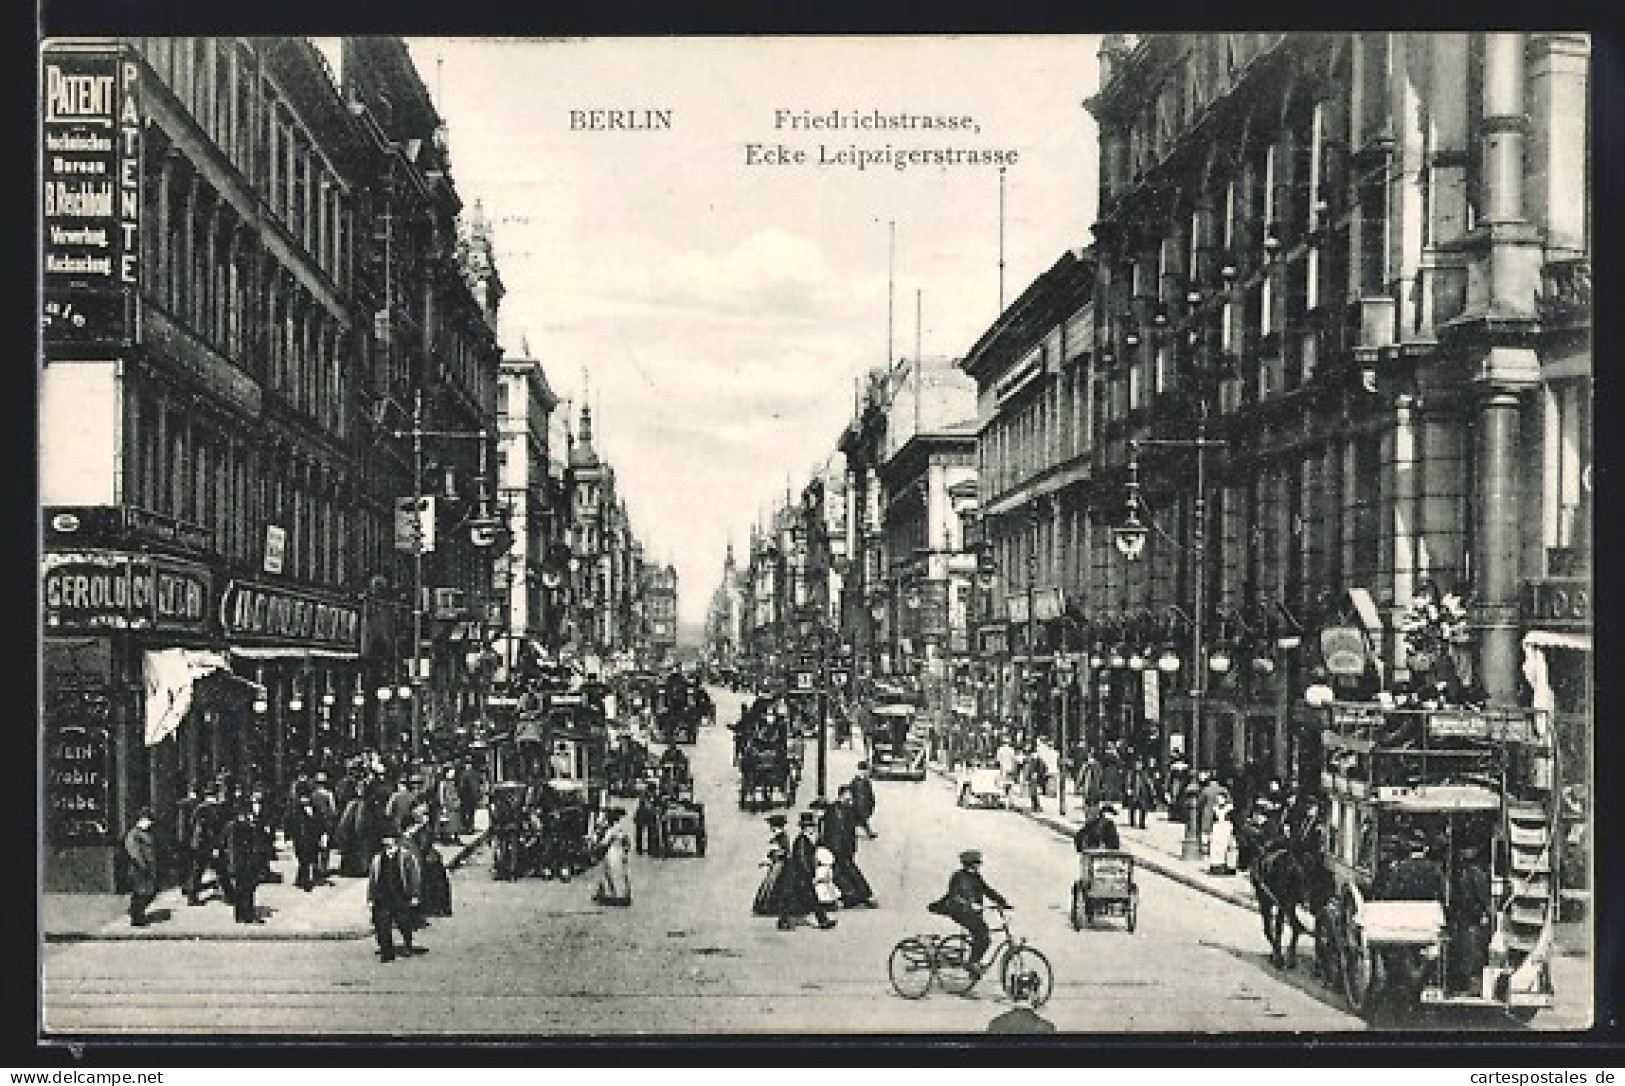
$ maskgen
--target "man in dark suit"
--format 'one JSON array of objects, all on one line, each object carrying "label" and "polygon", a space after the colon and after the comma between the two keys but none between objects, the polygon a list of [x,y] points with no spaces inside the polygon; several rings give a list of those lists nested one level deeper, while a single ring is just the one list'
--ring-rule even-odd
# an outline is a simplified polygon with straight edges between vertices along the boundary
[{"label": "man in dark suit", "polygon": [[786,872],[786,890],[778,923],[779,930],[792,930],[800,918],[812,912],[821,930],[835,927],[837,922],[829,917],[824,907],[818,900],[814,885],[817,868],[816,852],[817,848],[812,835],[818,824],[818,817],[813,811],[801,813],[798,836],[791,843]]},{"label": "man in dark suit", "polygon": [[250,808],[249,801],[239,794],[236,800],[231,820],[225,827],[224,843],[232,890],[231,895],[235,919],[239,923],[264,923],[257,913],[255,897],[263,866],[264,833]]},{"label": "man in dark suit", "polygon": [[871,780],[868,774],[869,765],[867,761],[860,761],[857,766],[857,772],[849,785],[852,795],[855,824],[863,829],[870,840],[878,836],[871,828],[869,824],[876,807],[876,799]]},{"label": "man in dark suit", "polygon": [[328,774],[318,771],[310,794],[313,808],[321,824],[321,834],[317,853],[316,876],[320,879],[325,879],[330,869],[331,837],[337,825],[340,811],[335,793],[328,785]]},{"label": "man in dark suit", "polygon": [[401,932],[403,952],[409,955],[416,953],[413,943],[414,912],[421,901],[421,871],[414,853],[400,846],[400,835],[395,831],[386,829],[382,837],[383,847],[372,859],[369,868],[367,897],[381,964],[391,962],[396,958],[394,931]]},{"label": "man in dark suit", "polygon": [[124,839],[123,845],[128,864],[130,895],[128,911],[131,925],[135,927],[147,927],[150,922],[146,911],[156,897],[158,886],[158,869],[156,845],[152,831],[152,812],[142,808]]},{"label": "man in dark suit", "polygon": [[838,789],[837,802],[825,808],[822,824],[820,841],[834,856],[833,875],[843,907],[867,906],[877,907],[872,888],[863,875],[855,860],[857,848],[856,819],[850,786],[843,785]]},{"label": "man in dark suit", "polygon": [[1121,848],[1120,839],[1115,821],[1116,809],[1112,804],[1103,804],[1080,828],[1074,839],[1075,847],[1080,854],[1087,850],[1117,850]]},{"label": "man in dark suit", "polygon": [[991,942],[988,926],[981,916],[983,901],[987,900],[1004,909],[1011,908],[1007,900],[983,880],[980,870],[983,860],[981,851],[968,849],[960,854],[961,868],[952,874],[945,895],[938,903],[940,913],[952,919],[967,931],[971,941],[968,967],[979,973],[984,967],[981,961]]},{"label": "man in dark suit", "polygon": [[285,827],[285,831],[294,851],[297,864],[296,887],[307,892],[312,889],[317,879],[318,859],[324,830],[322,818],[315,809],[313,796],[308,791],[300,793],[296,803],[290,812]]},{"label": "man in dark suit", "polygon": [[223,847],[224,830],[230,814],[223,803],[217,786],[210,786],[204,791],[192,813],[189,844],[190,864],[184,887],[189,906],[203,905],[202,886],[205,872],[212,868],[216,875],[217,884],[223,897],[229,900],[231,893],[229,874]]}]

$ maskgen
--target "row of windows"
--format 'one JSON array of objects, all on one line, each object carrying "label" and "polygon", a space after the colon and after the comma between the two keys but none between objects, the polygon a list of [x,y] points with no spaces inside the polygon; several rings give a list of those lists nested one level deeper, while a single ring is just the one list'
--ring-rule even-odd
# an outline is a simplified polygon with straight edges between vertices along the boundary
[{"label": "row of windows", "polygon": [[[260,72],[260,59],[249,45],[223,38],[140,38],[136,45],[151,67],[315,262],[336,283],[347,279],[352,212],[339,177],[308,132]],[[303,47],[303,43],[290,39],[271,48]]]},{"label": "row of windows", "polygon": [[200,418],[187,408],[142,395],[134,411],[128,484],[131,504],[210,529],[218,552],[246,568],[260,570],[265,546],[260,526],[277,525],[287,533],[283,575],[331,586],[344,585],[359,554],[351,533],[363,519],[353,503],[343,496],[346,486],[319,487],[286,463],[270,461],[258,446]]},{"label": "row of windows", "polygon": [[341,440],[348,434],[348,368],[344,362],[348,337],[339,320],[284,271],[259,234],[239,219],[202,177],[181,167],[179,159],[162,156],[162,166],[148,172],[148,196],[142,280],[147,294],[205,344],[267,381],[270,389]]},{"label": "row of windows", "polygon": [[[1307,585],[1380,583],[1395,574],[1391,526],[1385,525],[1381,439],[1375,434],[1357,434],[1295,464],[1269,470],[1210,492],[1206,514],[1208,599],[1238,601],[1260,597],[1298,599]],[[1160,499],[1154,493],[1146,501],[1152,535],[1143,562],[1125,563],[1111,539],[1112,520],[1091,519],[1091,511],[1067,497],[1033,524],[1024,513],[1013,516],[992,541],[994,562],[1001,575],[994,594],[994,612],[1002,610],[1006,598],[1026,590],[1030,556],[1036,556],[1036,585],[1059,586],[1075,597],[1080,593],[1108,611],[1125,599],[1147,596],[1149,606],[1188,605],[1193,587],[1194,554],[1184,545],[1194,527],[1194,506],[1189,493]],[[1453,498],[1454,520],[1460,524],[1466,508],[1457,493]],[[1450,558],[1447,554],[1436,556],[1436,569]]]}]

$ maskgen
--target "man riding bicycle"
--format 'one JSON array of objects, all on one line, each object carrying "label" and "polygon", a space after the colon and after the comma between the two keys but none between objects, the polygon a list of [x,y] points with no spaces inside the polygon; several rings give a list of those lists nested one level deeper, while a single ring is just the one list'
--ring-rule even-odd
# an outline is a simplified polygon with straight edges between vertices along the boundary
[{"label": "man riding bicycle", "polygon": [[1004,897],[984,881],[980,872],[982,853],[976,850],[968,850],[960,854],[961,869],[952,873],[945,895],[928,906],[929,911],[947,916],[964,928],[970,938],[968,967],[979,976],[983,968],[982,959],[991,942],[988,926],[981,914],[984,899],[1003,909],[1013,908]]}]

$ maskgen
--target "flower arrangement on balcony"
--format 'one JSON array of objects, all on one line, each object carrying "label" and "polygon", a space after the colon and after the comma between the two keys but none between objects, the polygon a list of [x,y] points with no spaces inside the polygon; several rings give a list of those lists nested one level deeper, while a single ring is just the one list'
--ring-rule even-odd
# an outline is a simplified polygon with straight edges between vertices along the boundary
[{"label": "flower arrangement on balcony", "polygon": [[1452,647],[1466,643],[1468,636],[1466,604],[1454,593],[1441,595],[1430,586],[1414,598],[1400,624],[1408,667],[1413,671],[1428,672],[1453,660]]},{"label": "flower arrangement on balcony", "polygon": [[1483,706],[1485,694],[1477,683],[1465,682],[1456,652],[1469,641],[1467,605],[1461,597],[1453,593],[1441,594],[1430,584],[1414,598],[1400,623],[1406,665],[1410,673],[1410,682],[1399,684],[1385,699],[1379,694],[1379,700],[1386,702],[1391,698],[1395,707],[1434,709]]}]

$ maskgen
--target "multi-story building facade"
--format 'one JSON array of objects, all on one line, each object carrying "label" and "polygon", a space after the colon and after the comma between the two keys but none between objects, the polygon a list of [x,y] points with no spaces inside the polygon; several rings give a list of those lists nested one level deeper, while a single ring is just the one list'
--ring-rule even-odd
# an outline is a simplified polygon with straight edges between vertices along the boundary
[{"label": "multi-story building facade", "polygon": [[[1372,680],[1387,683],[1407,673],[1397,620],[1427,585],[1471,599],[1473,635],[1467,678],[1499,706],[1518,703],[1526,657],[1546,654],[1565,748],[1580,759],[1589,729],[1589,618],[1572,601],[1589,598],[1590,447],[1588,43],[1582,34],[1421,33],[1158,35],[1129,46],[1111,37],[1103,50],[1101,91],[1090,103],[1101,133],[1096,396],[1101,405],[1096,485],[1119,475],[1133,440],[1203,429],[1224,444],[1211,454],[1204,548],[1168,544],[1153,532],[1137,574],[1116,578],[1099,602],[1117,611],[1157,613],[1192,598],[1197,577],[1214,607],[1207,630],[1251,659],[1271,659],[1276,629],[1346,621],[1364,628],[1376,649]],[[1265,763],[1284,773],[1294,744],[1292,691],[1303,686],[1298,653],[1273,666],[1236,668],[1213,691],[1209,726],[1192,739],[1208,764]],[[1172,540],[1188,540],[1197,516],[1189,450],[1141,463],[1150,506]],[[1122,565],[1098,533],[1091,561],[1103,574]],[[1189,699],[1171,697],[1171,713],[1189,735]]]},{"label": "multi-story building facade", "polygon": [[678,576],[676,568],[670,564],[648,566],[643,570],[641,599],[643,624],[642,648],[648,660],[657,666],[672,661],[677,644],[678,600]]},{"label": "multi-story building facade", "polygon": [[[160,835],[174,835],[177,798],[221,771],[276,795],[292,774],[348,746],[400,744],[395,693],[405,681],[413,565],[393,549],[396,498],[413,493],[408,456],[377,432],[409,426],[412,415],[383,407],[422,395],[448,426],[481,430],[494,418],[496,281],[477,299],[453,263],[458,200],[443,151],[443,128],[401,42],[383,37],[344,42],[338,70],[306,39],[145,39],[52,43],[44,55],[44,222],[46,306],[41,407],[41,498],[45,509],[44,612],[47,886],[106,888],[114,881],[115,844],[139,806],[156,808]],[[465,539],[440,548],[429,583],[487,585],[490,559]],[[215,676],[193,684],[184,669]],[[472,501],[475,470],[461,484]]]},{"label": "multi-story building facade", "polygon": [[[1071,678],[1055,676],[1055,653],[1081,647],[1080,623],[1094,593],[1096,572],[1081,557],[1090,553],[1094,403],[1090,363],[1093,355],[1095,270],[1091,258],[1068,251],[1028,286],[974,345],[961,366],[977,383],[976,519],[970,548],[982,555],[975,599],[975,638],[983,674],[972,679],[983,684],[983,715],[1060,740],[1055,717],[1062,685],[1067,686],[1068,737],[1085,735],[1084,684],[1073,690]],[[1108,698],[1095,707],[1095,718],[1115,718],[1119,699]]]},{"label": "multi-story building facade", "polygon": [[640,587],[644,564],[642,540],[637,539],[624,498],[618,493],[614,468],[600,456],[594,444],[591,410],[584,405],[569,455],[567,477],[569,520],[568,582],[564,639],[568,652],[586,661],[589,671],[603,671],[610,664],[629,665],[642,635],[644,616]]},{"label": "multi-story building facade", "polygon": [[552,473],[551,416],[559,401],[548,382],[542,363],[533,359],[511,358],[502,360],[498,400],[498,493],[511,535],[510,547],[497,560],[497,589],[505,604],[500,681],[504,681],[524,648],[535,648],[545,655],[557,651],[563,619],[563,594],[569,552],[563,531],[566,521],[562,481]]},{"label": "multi-story building facade", "polygon": [[844,457],[843,488],[845,567],[838,607],[843,641],[853,647],[861,672],[908,677],[933,689],[930,708],[946,712],[946,685],[953,616],[963,616],[974,559],[964,549],[964,527],[949,489],[975,476],[976,394],[974,382],[960,372],[957,359],[900,360],[894,367],[873,371],[854,418],[837,443]]}]

